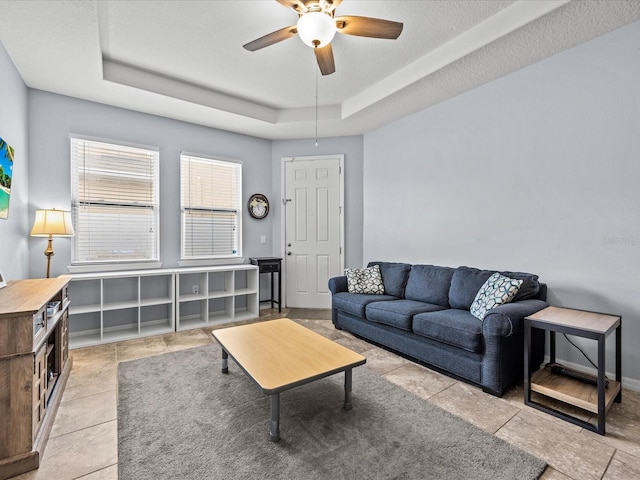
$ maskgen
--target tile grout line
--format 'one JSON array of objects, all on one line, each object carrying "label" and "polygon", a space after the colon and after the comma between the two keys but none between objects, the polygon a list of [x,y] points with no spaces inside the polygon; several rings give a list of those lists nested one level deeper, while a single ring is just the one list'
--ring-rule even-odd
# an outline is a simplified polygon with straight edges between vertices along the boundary
[{"label": "tile grout line", "polygon": [[56,439],[60,439],[67,436],[93,428],[110,423],[111,422],[116,422],[116,427],[117,425],[117,415],[116,418],[110,420],[106,420],[102,422],[96,423],[92,425],[80,428],[76,430],[70,432],[66,432],[62,434],[50,438],[49,440]]},{"label": "tile grout line", "polygon": [[112,464],[87,473],[74,478],[71,480],[78,480],[102,471],[112,467],[118,465],[118,462]]}]

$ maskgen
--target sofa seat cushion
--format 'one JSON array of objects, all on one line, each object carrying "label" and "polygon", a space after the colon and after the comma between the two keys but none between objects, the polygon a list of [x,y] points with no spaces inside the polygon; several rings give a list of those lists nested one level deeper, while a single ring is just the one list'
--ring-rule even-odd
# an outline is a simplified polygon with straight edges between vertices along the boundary
[{"label": "sofa seat cushion", "polygon": [[356,316],[363,317],[365,316],[365,308],[369,303],[383,301],[396,300],[399,298],[388,295],[366,294],[355,294],[344,292],[333,294],[332,303],[333,308],[337,309]]},{"label": "sofa seat cushion", "polygon": [[414,265],[411,269],[405,292],[405,298],[422,302],[439,305],[443,307],[449,307],[448,299],[451,282],[455,269],[447,267],[434,266],[430,265]]},{"label": "sofa seat cushion", "polygon": [[369,303],[366,307],[365,312],[368,320],[402,329],[408,331],[412,331],[412,319],[414,315],[419,313],[435,311],[444,309],[440,306],[411,300],[403,300],[385,301]]},{"label": "sofa seat cushion", "polygon": [[413,317],[413,332],[419,335],[452,345],[474,353],[481,353],[483,348],[482,335],[482,322],[471,314],[469,311],[457,309],[450,309],[446,310],[418,314]]}]

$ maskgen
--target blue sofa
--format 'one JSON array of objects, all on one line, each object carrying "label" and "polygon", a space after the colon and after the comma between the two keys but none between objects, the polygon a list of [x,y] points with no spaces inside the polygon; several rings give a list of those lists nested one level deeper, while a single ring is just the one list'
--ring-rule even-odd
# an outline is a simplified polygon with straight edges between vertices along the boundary
[{"label": "blue sofa", "polygon": [[[471,314],[470,309],[478,291],[495,271],[483,270],[464,266],[455,268],[429,265],[413,265],[389,262],[370,262],[368,268],[378,264],[384,287],[384,294],[349,293],[346,275],[329,279],[329,288],[332,294],[332,320],[336,328],[350,331],[358,336],[433,367],[438,370],[482,387],[484,391],[501,397],[508,388],[523,380],[524,346],[523,318],[547,307],[546,298],[547,288],[536,275],[517,272],[499,272],[506,276],[523,281],[515,297],[509,302],[490,309],[482,321]],[[532,372],[542,363],[544,354],[544,331],[535,329],[532,333]]]}]

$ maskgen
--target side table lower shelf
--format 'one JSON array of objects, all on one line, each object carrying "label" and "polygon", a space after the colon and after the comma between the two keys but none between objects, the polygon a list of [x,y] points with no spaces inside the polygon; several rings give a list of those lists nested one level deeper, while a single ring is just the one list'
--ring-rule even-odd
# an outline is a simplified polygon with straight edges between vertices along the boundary
[{"label": "side table lower shelf", "polygon": [[[546,368],[542,368],[532,375],[531,382],[531,391],[535,392],[577,407],[598,415],[598,392],[596,386],[569,377],[563,376],[553,373]],[[609,410],[621,388],[621,384],[610,379],[608,388],[605,389],[605,413]]]}]

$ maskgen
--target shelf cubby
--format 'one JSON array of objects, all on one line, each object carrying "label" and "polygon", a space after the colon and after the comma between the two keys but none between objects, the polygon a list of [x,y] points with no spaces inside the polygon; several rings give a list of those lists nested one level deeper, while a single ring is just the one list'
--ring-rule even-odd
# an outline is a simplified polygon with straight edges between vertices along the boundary
[{"label": "shelf cubby", "polygon": [[100,311],[89,310],[87,311],[77,311],[77,313],[73,313],[73,309],[70,309],[70,314],[73,320],[69,324],[69,343],[76,348],[99,344],[102,340],[102,325],[101,320],[102,316]]},{"label": "shelf cubby", "polygon": [[[243,319],[256,318],[259,314],[257,299],[258,285],[258,268],[250,264],[236,265],[181,269],[176,270],[176,291],[180,293],[176,311],[176,330],[179,331],[216,325],[237,321],[239,314]],[[193,285],[199,285],[199,294],[193,294]]]},{"label": "shelf cubby", "polygon": [[143,336],[155,335],[174,331],[174,311],[173,304],[165,303],[148,306],[140,306],[140,335]]}]

